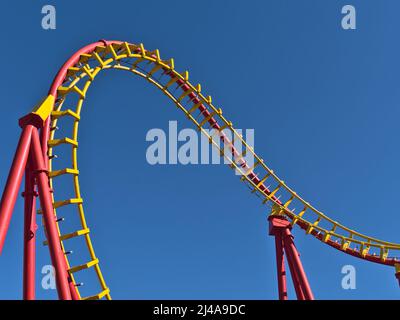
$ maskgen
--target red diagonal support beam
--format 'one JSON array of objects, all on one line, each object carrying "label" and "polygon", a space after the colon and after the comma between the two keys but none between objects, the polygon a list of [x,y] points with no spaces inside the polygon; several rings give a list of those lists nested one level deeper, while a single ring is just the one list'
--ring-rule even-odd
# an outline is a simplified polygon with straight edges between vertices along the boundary
[{"label": "red diagonal support beam", "polygon": [[30,149],[31,138],[33,130],[35,129],[33,125],[28,125],[23,128],[13,161],[6,184],[0,204],[0,254],[1,254],[13,211],[20,187],[27,162]]},{"label": "red diagonal support beam", "polygon": [[294,288],[296,293],[296,296],[298,300],[305,300],[305,296],[297,273],[293,262],[292,256],[286,253],[289,267]]},{"label": "red diagonal support beam", "polygon": [[284,231],[283,242],[284,242],[285,252],[293,264],[294,271],[299,282],[301,287],[302,292],[306,300],[315,300],[307,278],[303,267],[300,258],[299,254],[295,246],[293,241],[293,237],[289,229],[287,227]]}]

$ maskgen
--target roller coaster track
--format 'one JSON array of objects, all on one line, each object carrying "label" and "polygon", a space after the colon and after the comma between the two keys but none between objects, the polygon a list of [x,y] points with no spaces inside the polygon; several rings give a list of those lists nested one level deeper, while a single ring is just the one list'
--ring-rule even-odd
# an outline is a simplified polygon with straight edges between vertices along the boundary
[{"label": "roller coaster track", "polygon": [[[262,158],[258,156],[234,127],[232,123],[224,117],[222,110],[214,105],[211,97],[203,94],[200,84],[194,86],[189,80],[189,73],[175,70],[174,59],[166,60],[162,59],[158,50],[146,50],[142,44],[138,45],[117,41],[99,41],[83,48],[74,54],[62,67],[53,82],[47,98],[32,113],[46,121],[41,133],[42,151],[47,163],[52,198],[55,216],[65,207],[76,207],[80,220],[80,226],[72,233],[62,233],[62,220],[56,219],[59,236],[64,253],[69,239],[83,237],[91,259],[73,267],[66,256],[68,272],[76,288],[79,299],[111,299],[110,292],[103,277],[97,257],[93,248],[88,225],[85,218],[83,198],[80,190],[78,160],[78,132],[83,104],[89,88],[101,70],[115,69],[127,71],[143,78],[156,87],[175,104],[202,134],[206,135],[213,146],[218,149],[230,168],[239,174],[240,181],[247,185],[253,194],[259,197],[262,203],[270,208],[272,216],[286,217],[292,226],[298,226],[308,234],[328,245],[347,254],[369,261],[395,267],[398,273],[400,261],[399,256],[400,244],[380,240],[360,233],[345,226],[318,210],[294,191],[269,168]],[[78,273],[87,269],[94,269],[100,285],[99,292],[91,296],[81,297],[76,279]],[[70,188],[75,194],[70,198],[57,199],[58,179],[63,176],[71,176]],[[70,166],[57,168],[57,147],[70,146],[72,154]],[[72,121],[72,131],[68,134],[59,135],[64,125],[64,121]],[[245,160],[245,155],[253,155],[255,164],[249,165]],[[223,148],[218,142],[223,142]],[[241,147],[239,153],[238,143]]]}]

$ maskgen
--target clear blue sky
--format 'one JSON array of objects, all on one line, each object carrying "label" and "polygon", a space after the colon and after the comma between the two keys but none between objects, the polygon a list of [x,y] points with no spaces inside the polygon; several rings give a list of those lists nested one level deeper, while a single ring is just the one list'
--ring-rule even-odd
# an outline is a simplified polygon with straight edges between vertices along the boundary
[{"label": "clear blue sky", "polygon": [[[273,169],[301,195],[331,217],[364,233],[399,243],[398,191],[400,151],[399,145],[400,89],[400,47],[398,39],[400,2],[396,1],[343,1],[272,1],[153,1],[149,2],[119,1],[108,5],[95,1],[18,1],[2,4],[0,24],[2,44],[1,110],[0,185],[2,190],[20,131],[17,122],[46,92],[59,67],[78,48],[99,39],[119,39],[135,43],[143,42],[148,49],[159,48],[163,57],[174,57],[177,70],[190,70],[191,79],[202,84],[203,89],[239,128],[255,128],[255,149]],[[79,154],[83,195],[94,244],[105,277],[114,298],[155,299],[273,299],[277,298],[274,242],[267,234],[266,209],[228,169],[221,166],[150,166],[146,161],[146,132],[153,128],[168,128],[168,120],[177,120],[181,128],[190,127],[189,123],[163,95],[143,81],[128,74],[110,72],[100,77],[90,91],[82,117]],[[296,229],[296,242],[315,296],[320,299],[399,299],[400,293],[392,268],[368,263],[335,251]],[[18,200],[4,251],[0,259],[0,298],[20,299],[22,283],[22,201]],[[357,8],[357,31],[344,31],[341,27],[341,7],[349,2]],[[57,8],[57,29],[51,32],[41,29],[41,7],[50,3]],[[341,267],[347,264],[355,265],[357,272],[357,289],[345,291],[341,287]],[[50,262],[46,247],[39,246],[38,269]],[[42,289],[38,278],[38,297],[48,299],[56,297],[55,291]],[[84,292],[93,293],[94,284],[85,281]],[[43,240],[43,229],[40,225],[39,238]]]}]

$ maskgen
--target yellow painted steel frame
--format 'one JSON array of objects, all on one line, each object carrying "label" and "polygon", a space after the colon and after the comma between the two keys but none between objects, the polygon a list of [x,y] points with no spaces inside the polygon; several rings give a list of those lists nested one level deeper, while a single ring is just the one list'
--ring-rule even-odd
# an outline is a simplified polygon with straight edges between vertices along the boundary
[{"label": "yellow painted steel frame", "polygon": [[[210,144],[219,149],[221,154],[229,164],[231,168],[239,172],[242,180],[250,187],[252,191],[262,199],[262,203],[272,207],[272,214],[282,214],[287,216],[291,221],[293,225],[298,224],[306,227],[306,232],[325,242],[336,240],[340,245],[340,249],[345,252],[358,252],[362,258],[367,256],[371,250],[375,250],[379,261],[384,264],[389,258],[389,252],[399,252],[400,245],[376,239],[362,234],[344,226],[316,209],[286,185],[264,162],[245,141],[241,135],[235,130],[231,122],[222,115],[222,110],[213,105],[211,97],[207,97],[202,94],[200,85],[195,86],[190,83],[188,72],[180,73],[175,70],[174,61],[161,59],[158,50],[152,51],[145,50],[142,44],[138,45],[123,43],[98,46],[92,54],[83,54],[77,64],[68,70],[67,79],[58,89],[58,98],[51,113],[51,136],[48,144],[50,161],[49,166],[49,174],[51,186],[55,191],[53,198],[55,210],[64,206],[72,205],[77,207],[81,225],[75,232],[64,235],[60,233],[60,239],[64,247],[64,241],[74,237],[84,237],[91,259],[84,264],[72,267],[68,264],[69,271],[73,278],[76,272],[93,267],[100,282],[101,292],[82,299],[92,299],[111,298],[109,290],[102,275],[99,264],[99,260],[96,256],[91,241],[89,229],[85,218],[83,202],[79,182],[79,173],[77,157],[78,141],[78,131],[82,107],[88,90],[93,81],[100,71],[108,69],[115,69],[128,71],[145,79],[166,95],[209,140]],[[53,170],[54,152],[56,146],[67,144],[72,147],[72,163],[70,168]],[[240,142],[244,151],[241,156],[234,159],[226,154],[226,145],[222,148],[214,136],[222,137],[222,129],[229,131],[236,143]],[[55,182],[58,176],[71,175],[75,194],[75,198],[55,200],[56,191]],[[56,137],[59,118],[68,117],[73,120],[73,129],[70,137]],[[212,135],[206,130],[211,120],[215,120],[221,130]],[[201,104],[209,111],[210,116],[206,119],[200,113],[200,118],[194,114]],[[254,155],[255,163],[252,168],[248,167],[243,160],[245,154]],[[288,206],[295,203],[303,209],[297,214]],[[188,93],[193,93],[201,102],[194,104]],[[270,194],[266,194],[264,182],[272,186]],[[67,102],[69,98],[77,100],[74,108]],[[258,175],[260,183],[253,182],[252,174]],[[175,91],[170,89],[178,81],[182,82]],[[188,88],[185,92],[181,89],[184,85]],[[279,191],[280,196],[276,197]]]}]

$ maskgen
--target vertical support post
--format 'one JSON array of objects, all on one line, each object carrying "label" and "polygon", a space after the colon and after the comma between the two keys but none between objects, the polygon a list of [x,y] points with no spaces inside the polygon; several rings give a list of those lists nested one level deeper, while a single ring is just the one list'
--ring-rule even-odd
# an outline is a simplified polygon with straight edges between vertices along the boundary
[{"label": "vertical support post", "polygon": [[31,138],[34,127],[33,125],[26,125],[23,129],[13,161],[6,184],[0,204],[0,254],[1,254],[8,229],[19,190],[29,154]]},{"label": "vertical support post", "polygon": [[37,194],[35,188],[35,181],[32,169],[32,160],[30,157],[25,172],[25,190],[23,194],[24,198],[24,249],[23,272],[23,300],[35,300],[35,281],[36,259],[35,255],[36,245],[36,233],[37,229],[36,220],[36,200]]},{"label": "vertical support post", "polygon": [[50,190],[48,178],[48,173],[43,156],[38,132],[36,128],[32,133],[32,150],[33,158],[37,179],[40,201],[43,213],[43,218],[47,233],[48,242],[52,263],[55,269],[56,275],[56,281],[59,298],[63,300],[71,300],[71,294],[68,279],[69,278],[64,254],[59,238]]},{"label": "vertical support post", "polygon": [[275,235],[276,258],[277,266],[277,275],[278,281],[279,299],[282,300],[286,300],[288,299],[287,292],[286,279],[286,275],[284,259],[284,254],[283,247],[282,236],[281,232],[277,232]]},{"label": "vertical support post", "polygon": [[306,275],[300,259],[299,254],[297,250],[293,241],[293,237],[289,229],[287,227],[284,231],[284,241],[285,251],[292,261],[294,269],[300,283],[302,291],[306,300],[315,300],[311,289]]}]

